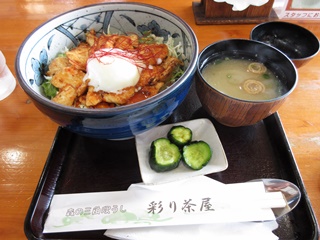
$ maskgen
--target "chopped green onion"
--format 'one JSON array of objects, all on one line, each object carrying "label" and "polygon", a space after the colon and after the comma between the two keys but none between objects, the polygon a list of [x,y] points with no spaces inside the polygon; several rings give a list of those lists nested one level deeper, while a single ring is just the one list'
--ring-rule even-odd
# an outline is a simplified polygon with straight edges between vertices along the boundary
[{"label": "chopped green onion", "polygon": [[266,73],[265,73],[262,75],[264,79],[270,79],[270,75]]},{"label": "chopped green onion", "polygon": [[216,65],[222,63],[224,61],[222,59],[218,59],[214,61],[214,65]]}]

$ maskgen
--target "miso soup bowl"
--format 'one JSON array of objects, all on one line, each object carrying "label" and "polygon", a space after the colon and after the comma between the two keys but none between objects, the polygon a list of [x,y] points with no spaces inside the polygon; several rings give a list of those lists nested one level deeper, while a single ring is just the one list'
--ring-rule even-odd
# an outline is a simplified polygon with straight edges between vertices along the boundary
[{"label": "miso soup bowl", "polygon": [[[73,132],[90,137],[109,139],[124,139],[131,138],[160,124],[167,119],[186,97],[192,83],[196,69],[196,62],[198,54],[198,44],[195,34],[187,23],[173,13],[155,6],[139,3],[124,3],[109,2],[86,6],[63,13],[38,27],[24,40],[17,54],[15,67],[17,78],[20,85],[38,109],[59,125]],[[105,33],[123,34],[132,33],[142,36],[144,32],[149,31],[157,36],[165,39],[172,38],[176,44],[181,44],[184,55],[184,73],[171,86],[154,96],[143,101],[128,105],[105,109],[76,108],[58,104],[45,97],[40,85],[44,80],[44,75],[48,68],[49,62],[66,48],[70,49],[78,45],[85,37],[85,33],[93,28],[98,34]]]},{"label": "miso soup bowl", "polygon": [[[287,97],[291,94],[297,85],[298,77],[296,68],[292,61],[283,53],[277,49],[273,47],[258,41],[242,39],[228,39],[211,44],[202,50],[199,55],[197,63],[196,86],[197,95],[205,111],[223,125],[234,127],[245,126],[252,125],[262,120],[277,111],[285,101]],[[225,57],[241,59],[246,59],[256,61],[262,63],[278,77],[286,87],[287,91],[282,95],[274,99],[253,101],[243,100],[230,96],[211,86],[202,75],[203,68],[209,63],[215,60],[225,58]]]}]

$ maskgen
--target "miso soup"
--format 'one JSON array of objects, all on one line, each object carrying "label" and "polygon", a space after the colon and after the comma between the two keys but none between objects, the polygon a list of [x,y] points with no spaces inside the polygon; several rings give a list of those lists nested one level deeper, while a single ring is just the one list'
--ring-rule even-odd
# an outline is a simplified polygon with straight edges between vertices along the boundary
[{"label": "miso soup", "polygon": [[233,59],[228,58],[216,60],[207,64],[202,71],[202,75],[207,82],[216,89],[225,94],[235,98],[252,101],[267,100],[276,98],[282,95],[287,91],[285,86],[281,82],[264,64],[244,59]]}]

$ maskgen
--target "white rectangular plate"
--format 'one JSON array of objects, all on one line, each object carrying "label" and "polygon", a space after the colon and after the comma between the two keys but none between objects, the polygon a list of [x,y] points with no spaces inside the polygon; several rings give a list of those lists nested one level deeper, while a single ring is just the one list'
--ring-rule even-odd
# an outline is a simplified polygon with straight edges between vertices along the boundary
[{"label": "white rectangular plate", "polygon": [[[218,135],[211,121],[207,119],[197,119],[194,120],[159,126],[152,129],[135,137],[137,151],[140,170],[142,179],[145,184],[158,184],[170,182],[185,179],[191,177],[223,171],[228,168],[228,164],[224,150]],[[192,141],[197,141],[202,140],[208,143],[212,150],[212,156],[208,164],[200,170],[195,171],[189,168],[182,163],[175,169],[170,171],[159,173],[151,169],[149,163],[149,154],[151,143],[155,140],[162,137],[166,137],[169,130],[175,125],[181,125],[190,128],[193,133]]]}]

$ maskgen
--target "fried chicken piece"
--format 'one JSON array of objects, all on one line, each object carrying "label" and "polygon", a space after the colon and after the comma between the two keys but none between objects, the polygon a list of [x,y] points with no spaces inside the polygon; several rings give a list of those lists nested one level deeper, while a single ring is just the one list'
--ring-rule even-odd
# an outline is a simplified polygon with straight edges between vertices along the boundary
[{"label": "fried chicken piece", "polygon": [[131,104],[139,102],[151,97],[157,94],[161,89],[164,85],[164,82],[159,82],[154,85],[150,86],[145,86],[143,87],[130,98],[126,104]]},{"label": "fried chicken piece", "polygon": [[165,59],[168,57],[169,51],[167,45],[163,44],[140,44],[138,48],[138,58],[142,59],[144,63],[148,66],[149,65],[160,65],[163,61]]},{"label": "fried chicken piece", "polygon": [[96,31],[92,30],[86,34],[86,42],[92,47],[91,52],[93,52],[103,48],[118,48],[124,50],[134,49],[134,48],[138,47],[139,43],[139,39],[138,35],[133,34],[128,36],[114,34],[112,35],[102,35],[99,37],[97,37],[95,32]]},{"label": "fried chicken piece", "polygon": [[52,100],[53,101],[60,104],[68,106],[72,106],[75,100],[77,95],[76,94],[76,90],[70,85],[66,85],[60,89],[59,92]]},{"label": "fried chicken piece", "polygon": [[160,73],[158,81],[166,82],[167,81],[171,78],[172,74],[176,68],[180,65],[181,66],[183,66],[183,62],[180,60],[176,58],[172,57],[167,57],[169,58],[166,58],[161,66],[163,67],[164,71],[163,71]]},{"label": "fried chicken piece", "polygon": [[94,45],[98,38],[94,29],[90,30],[90,31],[86,33],[86,41],[89,45],[90,47]]},{"label": "fried chicken piece", "polygon": [[124,50],[132,50],[138,46],[139,44],[139,43],[137,35],[131,35],[129,36],[118,36],[114,44],[114,48],[118,48]]},{"label": "fried chicken piece", "polygon": [[142,87],[140,91],[148,98],[153,96],[157,94],[163,86],[164,84],[164,82],[158,82],[154,85],[150,86],[146,86]]},{"label": "fried chicken piece", "polygon": [[78,96],[80,96],[87,92],[88,88],[88,84],[90,80],[90,79],[85,80],[87,81],[83,81],[81,85],[76,89],[77,95]]},{"label": "fried chicken piece", "polygon": [[119,36],[117,35],[103,35],[98,38],[97,38],[92,46],[90,52],[91,50],[91,54],[92,53],[101,49],[106,48],[114,48],[115,43],[117,40]]},{"label": "fried chicken piece", "polygon": [[88,107],[94,106],[101,102],[102,102],[103,99],[102,96],[101,92],[96,92],[95,93],[94,88],[93,86],[89,86],[88,89],[88,91],[86,95],[86,104],[84,104]]},{"label": "fried chicken piece", "polygon": [[70,63],[76,68],[81,70],[86,71],[87,59],[88,61],[89,55],[90,45],[86,43],[80,43],[77,47],[70,50],[71,51],[66,52],[66,54],[68,58]]},{"label": "fried chicken piece", "polygon": [[129,99],[135,94],[135,87],[128,87],[122,90],[121,89],[121,93],[117,93],[107,92],[102,93],[103,99],[103,101],[110,103],[113,103],[121,105],[126,104]]},{"label": "fried chicken piece", "polygon": [[98,104],[92,107],[96,109],[97,109],[112,108],[116,106],[116,105],[112,103],[102,102]]},{"label": "fried chicken piece", "polygon": [[141,72],[139,80],[137,84],[137,86],[141,87],[150,85],[154,85],[158,80],[159,82],[160,75],[164,70],[165,69],[161,66],[154,66],[154,67],[150,69],[148,68],[143,69]]},{"label": "fried chicken piece", "polygon": [[172,74],[176,67],[183,64],[179,59],[171,57],[167,57],[161,65],[157,66],[154,66],[150,69],[146,69],[148,68],[142,70],[138,84],[138,86],[142,86],[141,87],[150,85],[154,85],[158,82],[165,82],[169,80],[171,78]]},{"label": "fried chicken piece", "polygon": [[129,35],[130,40],[131,38],[131,43],[134,48],[137,48],[139,45],[139,36],[135,34],[131,34],[133,35]]},{"label": "fried chicken piece", "polygon": [[81,95],[81,96],[76,98],[73,106],[78,108],[82,108],[86,107],[86,95]]},{"label": "fried chicken piece", "polygon": [[49,69],[47,73],[45,74],[48,76],[52,76],[56,74],[57,72],[61,71],[66,67],[70,66],[70,64],[68,58],[64,57],[58,57],[54,59],[53,59],[49,65]]},{"label": "fried chicken piece", "polygon": [[52,77],[51,82],[54,86],[60,89],[67,85],[70,85],[74,87],[74,89],[76,89],[82,84],[85,74],[83,71],[76,69],[73,67],[65,67],[63,70],[58,72]]}]

